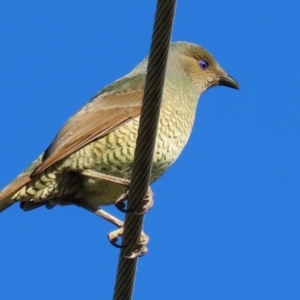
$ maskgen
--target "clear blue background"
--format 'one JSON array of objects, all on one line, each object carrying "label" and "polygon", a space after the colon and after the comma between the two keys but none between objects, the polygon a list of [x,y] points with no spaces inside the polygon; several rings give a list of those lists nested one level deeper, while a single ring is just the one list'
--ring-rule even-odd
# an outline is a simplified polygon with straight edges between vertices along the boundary
[{"label": "clear blue background", "polygon": [[[155,194],[155,206],[146,216],[145,230],[151,237],[148,255],[139,261],[134,299],[300,299],[300,224],[299,160],[300,106],[299,102],[300,2],[279,0],[269,1],[203,1],[179,0],[177,8],[172,40],[194,42],[208,49],[229,74],[235,77],[241,85],[240,91],[218,87],[210,90],[202,96],[197,112],[197,119],[188,145],[174,166],[153,187]],[[6,185],[46,148],[65,121],[103,87],[130,71],[149,51],[156,1],[129,0],[125,1],[98,0],[78,1],[11,1],[0,2],[0,86],[1,112],[0,122],[1,188]],[[0,264],[1,280],[0,293],[2,299],[112,299],[119,250],[112,247],[106,240],[106,233],[114,229],[111,225],[77,207],[57,207],[50,211],[43,208],[25,214],[17,204],[0,215]],[[113,207],[109,210],[121,217]]]}]

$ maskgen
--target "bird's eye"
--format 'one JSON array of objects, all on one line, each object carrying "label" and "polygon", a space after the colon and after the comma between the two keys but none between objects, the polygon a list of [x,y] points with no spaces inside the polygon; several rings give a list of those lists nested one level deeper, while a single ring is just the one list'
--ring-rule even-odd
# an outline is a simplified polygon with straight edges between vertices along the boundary
[{"label": "bird's eye", "polygon": [[202,60],[199,61],[199,66],[200,64],[201,69],[206,70],[208,69],[209,65],[207,61],[202,59]]}]

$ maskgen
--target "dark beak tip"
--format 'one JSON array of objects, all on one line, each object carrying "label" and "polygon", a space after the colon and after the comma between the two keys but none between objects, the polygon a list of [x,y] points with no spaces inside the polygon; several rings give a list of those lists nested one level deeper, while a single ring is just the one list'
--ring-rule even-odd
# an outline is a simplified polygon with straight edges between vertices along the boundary
[{"label": "dark beak tip", "polygon": [[228,75],[222,76],[220,76],[219,81],[219,85],[229,87],[235,89],[240,90],[240,87],[237,81],[231,76],[227,74]]}]

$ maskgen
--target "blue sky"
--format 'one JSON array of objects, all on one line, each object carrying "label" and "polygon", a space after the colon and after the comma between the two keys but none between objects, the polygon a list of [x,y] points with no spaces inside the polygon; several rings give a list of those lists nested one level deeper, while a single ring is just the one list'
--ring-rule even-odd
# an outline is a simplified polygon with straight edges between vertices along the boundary
[{"label": "blue sky", "polygon": [[[300,293],[300,232],[299,152],[300,110],[298,90],[299,81],[300,25],[300,2],[279,0],[271,1],[187,1],[178,1],[172,40],[193,42],[202,45],[212,53],[222,67],[240,82],[241,91],[218,87],[207,91],[201,98],[192,135],[188,144],[178,161],[153,187],[155,195],[155,206],[146,216],[145,231],[150,235],[149,252],[139,263],[134,299],[300,299]],[[104,86],[129,72],[149,51],[155,7],[154,1],[29,1],[12,1],[0,2],[0,37],[1,41],[0,74],[1,93],[0,146],[1,161],[0,186],[4,187],[47,147],[66,120]],[[0,215],[1,261],[1,295],[3,299],[112,299],[119,250],[112,247],[106,240],[106,234],[115,228],[91,214],[76,207],[57,207],[50,211],[44,208],[25,213],[16,205]],[[121,217],[112,206],[109,211]]]}]

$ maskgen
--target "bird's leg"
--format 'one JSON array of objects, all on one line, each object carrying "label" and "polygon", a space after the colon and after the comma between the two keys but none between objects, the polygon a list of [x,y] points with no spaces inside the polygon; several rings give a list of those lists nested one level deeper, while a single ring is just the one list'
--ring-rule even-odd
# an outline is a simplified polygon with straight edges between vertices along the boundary
[{"label": "bird's leg", "polygon": [[112,215],[103,210],[97,206],[96,205],[92,205],[85,203],[76,203],[78,202],[74,203],[78,206],[83,208],[93,213],[107,221],[116,226],[119,228],[122,228],[124,224],[125,223]]},{"label": "bird's leg", "polygon": [[91,170],[85,170],[81,172],[81,175],[95,179],[108,181],[114,183],[125,186],[125,187],[129,187],[130,181],[130,180],[125,179],[115,176],[109,175]]},{"label": "bird's leg", "polygon": [[[76,205],[81,207],[89,211],[106,220],[114,225],[118,227],[119,228],[109,233],[107,237],[112,245],[118,248],[122,248],[121,247],[118,243],[117,245],[118,238],[122,236],[123,234],[123,228],[124,222],[120,220],[112,215],[106,212],[95,205],[91,205],[86,203],[84,204],[75,202]],[[140,239],[137,245],[137,249],[133,252],[129,258],[134,258],[136,257],[145,255],[148,251],[147,246],[146,246],[149,240],[149,237],[143,232],[142,231],[140,238]]]},{"label": "bird's leg", "polygon": [[[92,170],[85,170],[81,172],[82,175],[88,177],[95,179],[108,181],[114,183],[125,186],[125,187],[129,188],[130,182],[130,180],[125,179],[118,177],[97,172]],[[142,212],[137,212],[137,214],[142,214],[146,213],[149,209],[151,209],[154,203],[153,196],[154,195],[150,187],[149,187],[147,192],[143,200],[145,203],[142,208]],[[115,205],[119,210],[125,213],[129,211],[125,208],[124,202],[129,199],[128,198],[128,190],[124,193],[116,200]]]}]

